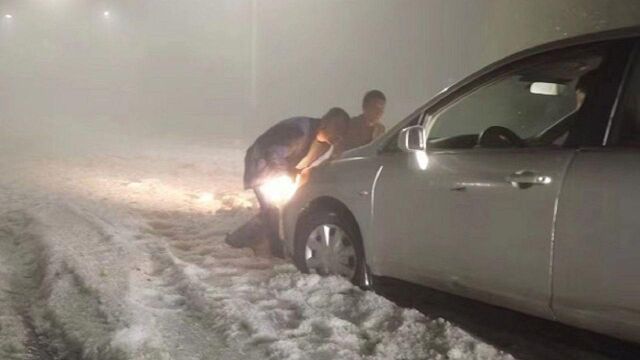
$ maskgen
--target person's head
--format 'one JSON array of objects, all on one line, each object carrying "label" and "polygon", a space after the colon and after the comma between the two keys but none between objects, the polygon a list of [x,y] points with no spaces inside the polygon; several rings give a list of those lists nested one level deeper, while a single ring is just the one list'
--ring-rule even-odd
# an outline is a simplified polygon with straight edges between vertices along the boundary
[{"label": "person's head", "polygon": [[384,113],[386,103],[386,99],[385,94],[378,90],[371,90],[366,93],[363,99],[362,104],[363,114],[365,119],[370,123],[374,123],[379,122],[382,117]]},{"label": "person's head", "polygon": [[577,109],[581,108],[586,98],[587,94],[592,88],[592,86],[595,81],[595,72],[593,71],[585,74],[581,76],[579,80],[577,81],[575,89],[576,95]]},{"label": "person's head", "polygon": [[347,121],[349,121],[350,117],[346,111],[338,107],[336,107],[331,109],[322,117],[316,139],[317,141],[325,143],[334,144],[338,143],[343,137],[346,131]]}]

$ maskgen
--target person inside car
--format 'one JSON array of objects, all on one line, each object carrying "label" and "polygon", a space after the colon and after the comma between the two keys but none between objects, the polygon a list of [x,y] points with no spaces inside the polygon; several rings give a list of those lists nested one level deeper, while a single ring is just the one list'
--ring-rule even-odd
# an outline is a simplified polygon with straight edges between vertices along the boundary
[{"label": "person inside car", "polygon": [[542,134],[535,139],[532,145],[543,145],[551,143],[558,146],[562,146],[567,145],[570,130],[574,127],[579,117],[579,113],[586,99],[588,93],[595,81],[595,72],[589,72],[580,77],[575,86],[575,91],[576,103],[575,110],[552,126],[542,132]]}]

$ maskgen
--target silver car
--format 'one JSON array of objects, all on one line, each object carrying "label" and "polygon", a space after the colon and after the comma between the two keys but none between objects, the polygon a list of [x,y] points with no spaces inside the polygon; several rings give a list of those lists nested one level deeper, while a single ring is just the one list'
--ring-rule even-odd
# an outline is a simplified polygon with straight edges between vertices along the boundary
[{"label": "silver car", "polygon": [[300,188],[283,213],[282,228],[287,252],[302,271],[345,276],[357,284],[369,285],[376,275],[396,278],[629,340],[640,341],[640,51],[640,28],[629,28],[563,40],[521,52],[489,66],[441,93],[377,140],[313,171],[307,184]]}]

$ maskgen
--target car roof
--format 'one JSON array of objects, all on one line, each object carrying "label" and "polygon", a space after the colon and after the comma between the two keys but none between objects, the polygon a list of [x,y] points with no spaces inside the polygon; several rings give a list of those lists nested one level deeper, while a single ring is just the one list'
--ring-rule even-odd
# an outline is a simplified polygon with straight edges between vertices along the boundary
[{"label": "car roof", "polygon": [[420,113],[431,107],[440,101],[461,88],[490,73],[504,66],[527,58],[532,56],[550,51],[569,47],[614,40],[620,40],[629,38],[640,37],[640,26],[635,26],[591,33],[581,35],[549,42],[536,46],[522,50],[484,67],[443,90],[425,104],[412,113],[408,118],[413,118]]}]

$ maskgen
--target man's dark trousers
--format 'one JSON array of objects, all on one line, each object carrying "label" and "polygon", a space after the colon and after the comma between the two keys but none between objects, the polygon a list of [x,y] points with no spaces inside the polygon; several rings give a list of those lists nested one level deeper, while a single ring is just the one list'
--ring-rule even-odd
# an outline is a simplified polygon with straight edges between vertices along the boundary
[{"label": "man's dark trousers", "polygon": [[267,202],[264,196],[261,192],[259,188],[254,188],[255,193],[260,207],[260,211],[259,215],[265,230],[265,234],[269,242],[271,253],[273,256],[280,257],[284,257],[282,242],[279,235],[280,209],[277,207]]}]

